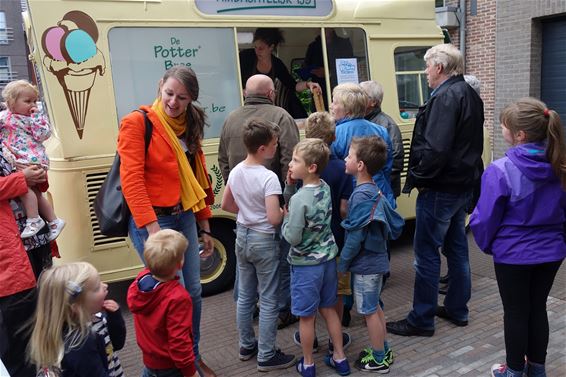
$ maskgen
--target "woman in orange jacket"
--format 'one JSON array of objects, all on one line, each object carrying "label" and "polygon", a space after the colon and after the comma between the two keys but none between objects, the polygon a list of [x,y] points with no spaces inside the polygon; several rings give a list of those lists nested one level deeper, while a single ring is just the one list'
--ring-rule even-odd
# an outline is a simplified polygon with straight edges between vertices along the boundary
[{"label": "woman in orange jacket", "polygon": [[120,175],[123,193],[132,214],[129,227],[129,235],[143,262],[143,244],[147,237],[163,228],[173,229],[182,233],[189,241],[185,256],[181,280],[193,301],[193,333],[194,351],[199,371],[203,376],[215,376],[213,372],[202,362],[198,350],[202,301],[201,296],[199,247],[198,235],[202,237],[203,246],[202,257],[208,257],[213,250],[209,221],[211,214],[209,206],[214,200],[201,146],[204,131],[205,115],[202,109],[192,103],[198,99],[199,83],[193,70],[184,66],[176,66],[166,71],[159,84],[158,97],[151,106],[140,107],[147,115],[153,126],[150,142],[146,154],[145,147],[145,129],[144,116],[139,112],[133,112],[122,118],[117,149],[121,159]]}]

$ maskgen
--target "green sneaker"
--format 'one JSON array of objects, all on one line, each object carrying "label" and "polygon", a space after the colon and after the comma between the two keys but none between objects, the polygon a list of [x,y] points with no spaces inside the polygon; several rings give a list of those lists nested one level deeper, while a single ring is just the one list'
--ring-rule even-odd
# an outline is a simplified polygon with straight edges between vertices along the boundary
[{"label": "green sneaker", "polygon": [[391,348],[389,348],[387,352],[385,354],[384,361],[386,361],[388,365],[392,365],[394,362],[394,355]]},{"label": "green sneaker", "polygon": [[362,352],[365,352],[365,356],[358,359],[355,363],[356,368],[363,372],[367,372],[383,374],[389,373],[389,365],[384,358],[384,360],[380,362],[374,359],[373,353],[370,349],[366,349]]}]

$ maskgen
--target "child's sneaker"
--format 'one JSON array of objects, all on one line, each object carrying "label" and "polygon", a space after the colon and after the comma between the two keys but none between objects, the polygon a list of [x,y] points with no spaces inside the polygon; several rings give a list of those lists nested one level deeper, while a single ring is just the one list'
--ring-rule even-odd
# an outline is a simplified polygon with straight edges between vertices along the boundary
[{"label": "child's sneaker", "polygon": [[255,356],[258,352],[258,346],[257,341],[251,349],[249,349],[244,347],[240,347],[239,352],[239,359],[242,361],[246,361],[250,359]]},{"label": "child's sneaker", "polygon": [[[295,331],[293,335],[293,339],[294,343],[300,347],[301,347],[300,333],[299,331]],[[318,351],[319,346],[317,337],[315,336],[313,343],[313,353],[319,352]]]},{"label": "child's sneaker", "polygon": [[28,218],[26,221],[26,225],[24,229],[21,234],[21,238],[28,238],[33,236],[37,234],[45,225],[45,224],[44,220],[40,217],[35,217],[37,218]]},{"label": "child's sneaker", "polygon": [[341,360],[343,361],[338,362],[334,360],[332,355],[326,355],[324,359],[325,364],[330,367],[336,370],[337,373],[342,376],[346,376],[350,374],[350,367],[348,362],[347,359]]},{"label": "child's sneaker", "polygon": [[394,355],[391,348],[389,348],[385,354],[385,355],[384,361],[390,366],[394,363]]},{"label": "child's sneaker", "polygon": [[491,368],[491,376],[494,377],[522,377],[523,375],[523,371],[516,371],[509,368],[508,368],[506,364],[494,364]]},{"label": "child's sneaker", "polygon": [[304,358],[301,358],[296,364],[296,369],[299,374],[304,377],[315,377],[316,375],[316,367],[317,366],[313,365],[307,368],[304,367]]},{"label": "child's sneaker", "polygon": [[360,357],[355,364],[356,368],[363,372],[368,372],[384,374],[389,373],[389,365],[385,360],[379,362],[374,358],[372,350],[368,348],[368,349],[364,350],[365,355]]},{"label": "child's sneaker", "polygon": [[282,352],[278,348],[272,358],[266,361],[261,361],[263,362],[258,361],[257,369],[261,372],[265,372],[278,369],[284,369],[289,367],[294,364],[296,359],[294,355],[287,355]]},{"label": "child's sneaker", "polygon": [[49,233],[48,240],[51,241],[55,240],[59,235],[63,229],[65,227],[66,223],[63,219],[57,218],[56,219],[48,223],[49,231]]},{"label": "child's sneaker", "polygon": [[[351,345],[352,341],[351,336],[346,332],[342,332],[343,348],[344,351]],[[328,344],[328,353],[329,355],[333,355],[334,349],[334,347],[331,341],[331,339],[329,339]]]},{"label": "child's sneaker", "polygon": [[526,362],[525,364],[524,375],[528,376],[529,377],[546,377],[545,366],[544,364],[540,364],[531,362]]}]

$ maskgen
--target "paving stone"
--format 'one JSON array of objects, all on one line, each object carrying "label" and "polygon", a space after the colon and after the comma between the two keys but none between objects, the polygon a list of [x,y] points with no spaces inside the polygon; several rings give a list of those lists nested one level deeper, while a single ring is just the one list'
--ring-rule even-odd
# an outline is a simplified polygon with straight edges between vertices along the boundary
[{"label": "paving stone", "polygon": [[[470,257],[472,276],[472,295],[469,305],[470,311],[469,326],[457,327],[445,320],[436,318],[435,336],[431,337],[402,337],[389,334],[388,339],[395,353],[395,361],[388,376],[402,377],[488,376],[492,364],[505,361],[503,322],[503,311],[493,270],[492,258],[478,251],[473,238],[469,234]],[[203,299],[203,308],[200,349],[206,363],[221,377],[256,376],[273,377],[297,375],[294,368],[266,373],[258,373],[256,360],[241,362],[238,358],[238,339],[235,316],[235,304],[230,291]],[[411,308],[414,280],[412,237],[405,235],[401,240],[392,244],[392,274],[382,294],[387,321],[403,319]],[[550,335],[547,360],[547,377],[566,377],[566,269],[563,265],[558,274],[548,302]],[[111,284],[109,297],[120,301],[128,329],[126,346],[118,353],[127,376],[140,376],[142,365],[141,354],[135,340],[132,317],[124,303],[128,282]],[[343,329],[351,334],[353,343],[346,352],[352,367],[352,376],[367,376],[353,368],[356,356],[369,342],[364,318],[352,310],[352,319],[350,327]],[[321,350],[314,355],[318,376],[336,376],[335,372],[324,365],[323,358],[327,350],[328,336],[320,317],[317,321],[317,333]],[[292,333],[298,329],[298,324],[278,331],[277,344],[286,353],[291,353],[299,357],[301,350],[292,342]],[[439,304],[443,301],[443,296],[439,296]]]}]

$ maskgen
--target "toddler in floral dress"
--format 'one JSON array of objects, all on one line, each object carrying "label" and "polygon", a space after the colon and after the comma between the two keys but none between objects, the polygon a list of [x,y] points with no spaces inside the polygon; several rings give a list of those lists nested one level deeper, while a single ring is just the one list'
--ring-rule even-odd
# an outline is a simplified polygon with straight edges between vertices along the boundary
[{"label": "toddler in floral dress", "polygon": [[[49,166],[49,160],[44,147],[42,143],[50,137],[51,131],[47,118],[39,112],[36,104],[39,94],[37,88],[25,80],[16,80],[7,84],[2,93],[7,106],[7,110],[0,112],[0,137],[3,156],[9,156],[13,165],[17,168],[32,164],[38,164],[47,170]],[[42,194],[48,187],[47,181],[45,183],[28,188],[28,192],[20,197],[26,212],[27,220],[25,229],[21,233],[22,238],[28,238],[33,236],[43,228],[46,220],[50,231],[49,239],[54,240],[60,233],[65,225],[65,221],[56,216],[53,208],[49,202]]]}]

